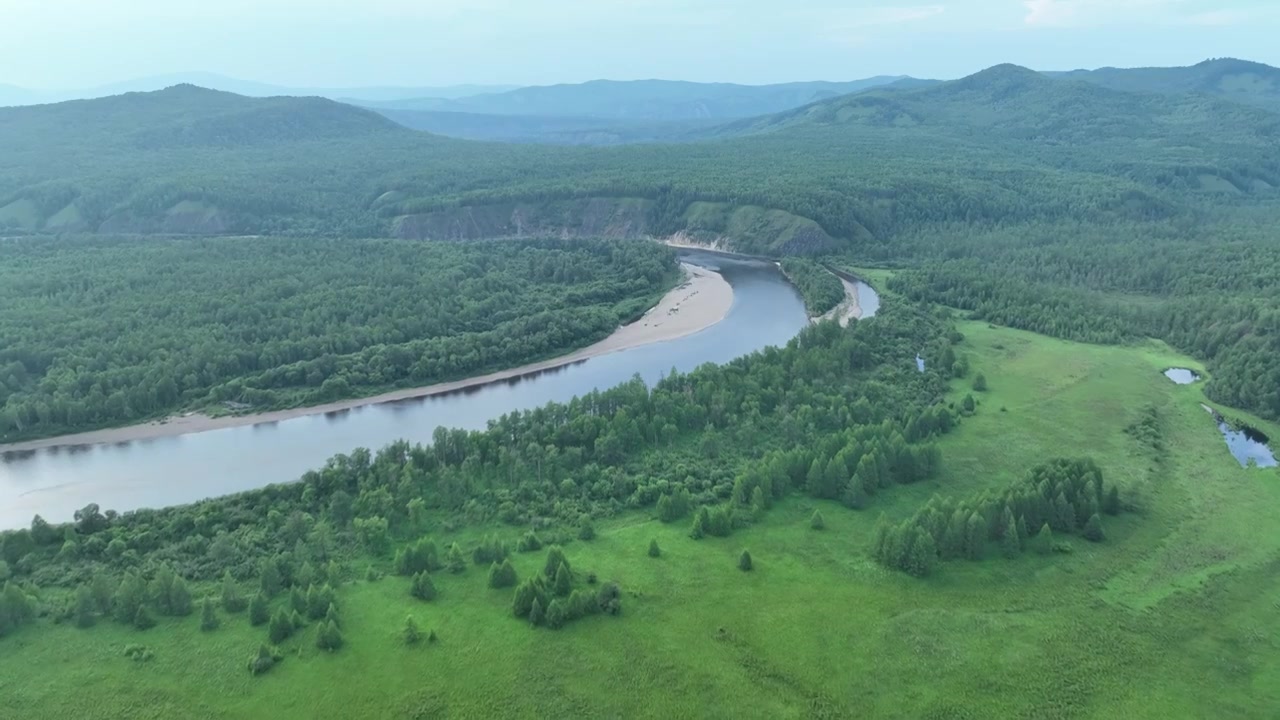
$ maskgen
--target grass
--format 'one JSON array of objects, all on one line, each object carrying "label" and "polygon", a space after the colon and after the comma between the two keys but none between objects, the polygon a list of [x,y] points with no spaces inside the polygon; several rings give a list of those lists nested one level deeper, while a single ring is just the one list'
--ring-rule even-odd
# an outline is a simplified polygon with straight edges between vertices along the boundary
[{"label": "grass", "polygon": [[[1096,348],[976,323],[961,323],[964,353],[989,382],[976,414],[943,441],[944,472],[929,483],[894,490],[863,514],[797,497],[777,506],[756,526],[724,539],[689,540],[685,521],[666,526],[634,513],[600,525],[598,539],[565,548],[580,578],[589,570],[620,582],[625,593],[622,617],[588,617],[557,632],[532,628],[509,615],[510,592],[487,589],[483,568],[435,576],[441,597],[427,605],[411,599],[404,577],[346,584],[340,592],[346,648],[331,656],[314,649],[314,628],[284,644],[288,657],[266,677],[250,678],[244,662],[266,635],[239,615],[211,634],[200,634],[195,616],[142,633],[105,623],[88,632],[65,626],[23,632],[0,643],[0,717],[157,718],[343,715],[347,717],[1066,718],[1273,718],[1280,693],[1280,472],[1240,469],[1202,408],[1200,386],[1176,386],[1159,375],[1169,365],[1198,366],[1162,345]],[[882,570],[867,559],[866,548],[877,513],[903,518],[934,493],[961,495],[1003,485],[1048,457],[1092,455],[1139,510],[1107,521],[1108,542],[1095,545],[1072,538],[1072,554],[949,564],[924,582]],[[1166,452],[1158,454],[1123,431],[1147,405],[1158,407]],[[404,648],[395,636],[409,613],[440,642]],[[122,656],[124,646],[137,643],[154,649],[155,660],[141,665]],[[542,567],[543,552],[514,557],[522,578]],[[738,553],[750,548],[756,570],[737,570]],[[822,509],[827,529],[809,529],[813,509]],[[955,398],[970,391],[966,379],[955,382]],[[655,537],[663,557],[646,556]],[[1257,423],[1274,438],[1280,427]]]}]

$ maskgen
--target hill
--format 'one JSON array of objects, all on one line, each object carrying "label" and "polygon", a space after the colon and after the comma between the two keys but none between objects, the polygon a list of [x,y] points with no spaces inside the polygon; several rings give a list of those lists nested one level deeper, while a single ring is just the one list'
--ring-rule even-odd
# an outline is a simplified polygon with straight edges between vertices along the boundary
[{"label": "hill", "polygon": [[1058,73],[1046,73],[1051,76],[1080,80],[1117,90],[1170,94],[1201,93],[1274,111],[1280,111],[1280,69],[1259,63],[1229,58],[1207,60],[1196,65],[1188,67],[1078,70]]},{"label": "hill", "polygon": [[406,127],[454,138],[511,143],[532,143],[599,146],[678,141],[696,136],[698,132],[720,124],[718,120],[665,121],[529,115],[500,115],[445,111],[376,109],[382,115]]},{"label": "hill", "polygon": [[[968,222],[1005,223],[1071,218],[1099,222],[1197,216],[1226,203],[1265,203],[1280,182],[1276,115],[1225,101],[1121,92],[1076,81],[1048,78],[1024,68],[1000,66],[957,81],[912,89],[876,89],[703,131],[704,142],[603,148],[575,148],[466,142],[408,130],[370,112],[320,99],[251,99],[189,87],[49,106],[0,110],[0,226],[32,232],[64,232],[68,229],[306,234],[468,238],[542,233],[623,236],[685,234],[756,252],[820,252],[875,239],[885,243],[926,223]],[[173,216],[219,219],[170,222]],[[567,133],[590,132],[584,120]]]},{"label": "hill", "polygon": [[897,81],[903,78],[884,76],[849,82],[802,82],[757,86],[722,83],[702,83],[656,80],[628,81],[597,80],[585,83],[521,88],[507,92],[486,94],[452,100],[429,98],[365,104],[382,110],[421,110],[462,112],[479,114],[673,121],[739,118],[781,111],[807,103],[863,90]]},{"label": "hill", "polygon": [[436,87],[418,86],[381,86],[328,88],[284,86],[243,80],[213,73],[192,72],[153,76],[86,88],[55,90],[28,89],[9,85],[0,85],[0,107],[63,102],[71,100],[101,98],[133,92],[152,92],[177,85],[190,84],[251,97],[273,97],[277,96],[318,97],[355,102],[374,102],[426,97],[455,99],[477,94],[504,92],[519,87],[504,85],[463,85]]}]

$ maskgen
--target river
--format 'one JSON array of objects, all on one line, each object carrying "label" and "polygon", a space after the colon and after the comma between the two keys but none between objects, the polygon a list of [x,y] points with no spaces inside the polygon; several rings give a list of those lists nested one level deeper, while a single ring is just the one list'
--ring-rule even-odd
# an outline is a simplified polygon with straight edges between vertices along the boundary
[{"label": "river", "polygon": [[[293,418],[282,421],[104,445],[61,447],[0,456],[0,529],[25,526],[37,512],[50,521],[70,521],[74,511],[91,502],[119,511],[182,504],[298,479],[305,471],[322,466],[329,457],[360,447],[376,449],[398,439],[427,443],[438,425],[481,430],[490,420],[512,411],[529,409],[623,382],[637,374],[651,385],[674,368],[683,372],[708,362],[723,363],[770,345],[782,346],[809,323],[802,299],[773,263],[709,252],[682,251],[682,260],[720,272],[734,290],[734,303],[725,319],[704,331],[678,339],[615,352],[553,370],[442,395],[366,406],[334,413]],[[859,283],[858,290],[865,317],[873,314],[879,302],[871,288]]]}]

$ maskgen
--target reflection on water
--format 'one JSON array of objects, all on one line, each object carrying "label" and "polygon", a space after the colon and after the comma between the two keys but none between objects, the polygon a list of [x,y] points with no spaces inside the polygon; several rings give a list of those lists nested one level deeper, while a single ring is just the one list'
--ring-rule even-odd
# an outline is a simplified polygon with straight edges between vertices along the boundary
[{"label": "reflection on water", "polygon": [[1213,416],[1225,440],[1229,450],[1242,467],[1247,468],[1251,466],[1263,468],[1274,467],[1280,465],[1269,447],[1269,438],[1259,430],[1243,424],[1231,424],[1219,413],[1207,405],[1201,407]]},{"label": "reflection on water", "polygon": [[1173,382],[1180,385],[1187,385],[1192,384],[1200,380],[1200,375],[1190,369],[1182,368],[1171,368],[1164,371],[1163,375]]},{"label": "reflection on water", "polygon": [[[770,345],[782,346],[808,324],[802,299],[772,263],[696,251],[681,254],[685,260],[721,272],[735,290],[734,304],[724,321],[697,334],[662,343],[643,346],[516,378],[430,397],[412,399],[272,422],[138,442],[9,453],[0,464],[0,528],[26,525],[37,512],[54,521],[69,520],[75,510],[92,501],[117,511],[179,504],[298,479],[305,471],[321,466],[330,456],[359,447],[379,448],[400,438],[427,443],[438,425],[482,430],[488,421],[511,411],[530,409],[624,382],[637,374],[650,385],[674,369],[685,373],[706,362],[723,363]],[[862,308],[874,307],[868,295]]]}]

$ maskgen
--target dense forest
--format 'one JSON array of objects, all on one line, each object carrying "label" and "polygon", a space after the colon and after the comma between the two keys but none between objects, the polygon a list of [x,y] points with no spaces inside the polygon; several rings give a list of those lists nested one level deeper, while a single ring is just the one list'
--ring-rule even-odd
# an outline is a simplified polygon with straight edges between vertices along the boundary
[{"label": "dense forest", "polygon": [[791,282],[797,287],[804,299],[808,311],[811,316],[820,316],[833,309],[844,300],[845,294],[843,285],[839,279],[820,264],[805,258],[786,258],[781,263],[781,268]]},{"label": "dense forest", "polygon": [[309,239],[163,239],[92,238],[14,239],[0,243],[0,338],[0,441],[131,422],[188,408],[219,407],[223,402],[257,410],[343,399],[397,386],[419,386],[500,370],[558,355],[600,339],[644,311],[679,275],[672,251],[655,243],[545,241],[451,244]]},{"label": "dense forest", "polygon": [[[511,544],[528,551],[590,537],[593,520],[635,510],[651,512],[664,522],[690,522],[692,537],[729,535],[791,493],[839,501],[855,511],[874,506],[876,496],[935,475],[942,461],[934,441],[957,424],[963,410],[939,404],[952,373],[917,372],[909,359],[922,347],[935,365],[946,367],[956,338],[946,321],[923,306],[904,304],[846,328],[828,322],[806,329],[785,348],[770,348],[730,363],[667,377],[650,391],[640,379],[570,401],[501,417],[483,431],[437,430],[429,447],[399,442],[376,452],[357,448],[292,483],[180,507],[117,514],[90,503],[67,525],[53,526],[37,516],[29,528],[0,534],[8,616],[27,623],[38,598],[41,614],[70,621],[80,612],[140,625],[139,616],[191,613],[187,583],[225,582],[227,595],[239,597],[251,582],[270,599],[291,588],[305,595],[354,572],[353,561],[386,562],[408,577],[472,560],[485,566],[502,560]],[[431,544],[469,525],[505,527],[520,543],[488,539],[477,548]],[[300,602],[300,613],[323,618],[328,601]],[[76,592],[89,599],[78,612]]]}]

